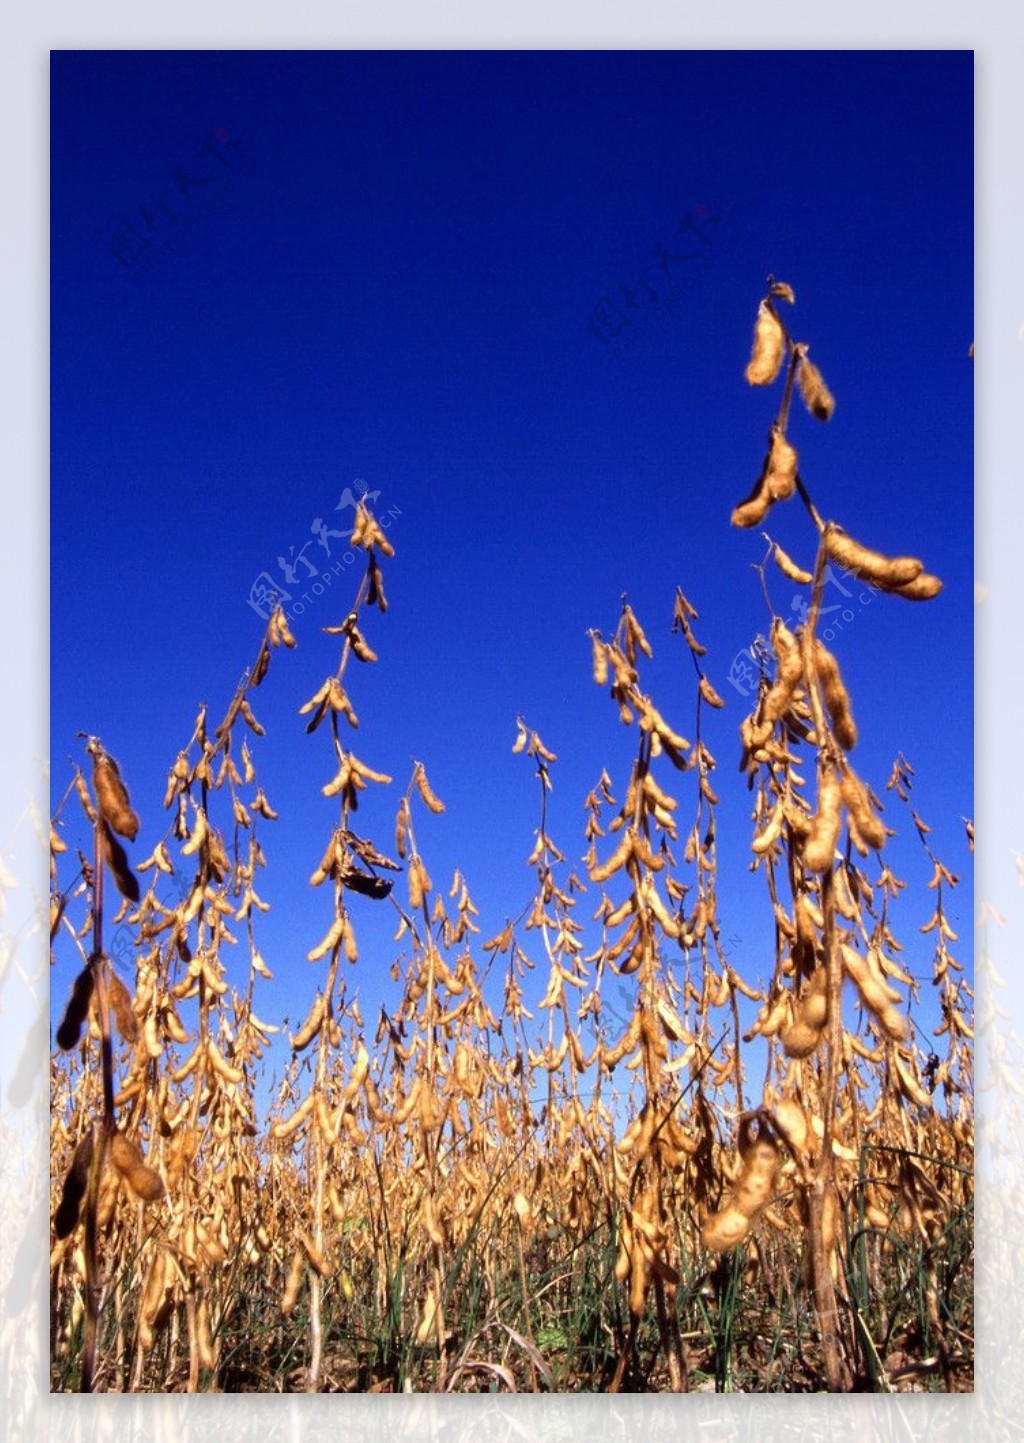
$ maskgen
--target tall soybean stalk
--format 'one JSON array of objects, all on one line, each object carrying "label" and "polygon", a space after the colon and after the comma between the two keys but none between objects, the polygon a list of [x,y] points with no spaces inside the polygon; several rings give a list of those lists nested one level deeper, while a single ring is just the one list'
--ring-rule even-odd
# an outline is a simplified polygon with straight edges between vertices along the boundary
[{"label": "tall soybean stalk", "polygon": [[[773,384],[786,366],[781,409],[769,429],[769,449],[751,495],[732,511],[734,526],[758,526],[775,503],[799,494],[816,529],[817,551],[813,574],[803,570],[776,545],[773,557],[787,579],[813,588],[806,620],[795,636],[777,616],[771,630],[778,671],[771,686],[763,678],[757,708],[742,724],[743,766],[751,776],[764,767],[772,811],[753,845],[759,856],[784,863],[793,896],[793,919],[779,907],[771,881],[777,923],[785,937],[771,994],[754,1029],[766,1036],[779,1035],[787,1057],[810,1065],[823,1054],[823,1075],[818,1079],[821,1135],[813,1165],[809,1161],[806,1116],[797,1102],[775,1111],[774,1127],[797,1160],[808,1236],[808,1268],[829,1391],[846,1391],[852,1380],[844,1349],[831,1262],[835,1233],[834,1151],[839,1079],[844,1063],[841,996],[844,977],[850,977],[889,1046],[905,1039],[906,1021],[895,1005],[901,994],[891,986],[877,948],[861,956],[837,921],[836,874],[838,846],[845,814],[850,845],[863,855],[883,847],[887,834],[870,794],[847,760],[858,739],[850,702],[836,659],[815,635],[827,569],[832,563],[880,590],[911,600],[929,600],[942,588],[915,557],[889,557],[862,545],[818,513],[799,474],[797,452],[786,436],[794,384],[812,416],[827,422],[835,403],[805,344],[794,342],[780,317],[779,303],[794,304],[792,288],[769,280],[769,292],[760,302],[746,380],[757,387]],[[763,1195],[749,1166],[717,1222],[703,1234],[709,1246],[733,1246]],[[816,751],[817,801],[812,813],[795,789],[801,742]],[[761,1144],[767,1189],[770,1193],[778,1163],[768,1166],[770,1136]],[[856,922],[858,907],[842,917]]]},{"label": "tall soybean stalk", "polygon": [[389,895],[392,883],[378,875],[376,867],[395,867],[375,847],[352,830],[352,818],[369,783],[388,785],[392,778],[367,766],[343,743],[339,717],[354,729],[359,722],[343,681],[351,657],[368,664],[378,659],[359,627],[363,606],[387,607],[377,553],[393,556],[393,549],[363,502],[357,508],[351,544],[365,549],[367,569],[350,612],[341,623],[324,629],[344,639],[338,667],[300,711],[308,715],[307,732],[313,732],[328,717],[337,772],[322,789],[325,796],[339,798],[340,817],[310,884],[318,886],[329,878],[333,881],[333,918],[325,936],[307,955],[312,963],[327,959],[327,974],[305,1021],[290,1040],[296,1054],[315,1042],[316,1058],[311,1090],[289,1117],[275,1124],[271,1134],[280,1141],[307,1135],[310,1166],[305,1211],[312,1216],[296,1220],[295,1245],[280,1307],[286,1318],[293,1310],[304,1274],[309,1275],[310,1357],[306,1389],[319,1390],[323,1353],[323,1284],[330,1271],[326,1259],[325,1214],[330,1203],[337,1209],[337,1196],[330,1191],[329,1170],[343,1124],[353,1129],[352,1108],[369,1080],[369,1054],[362,1038],[337,1106],[330,1107],[331,1055],[343,1039],[337,1016],[344,1006],[344,984],[339,977],[342,954],[354,965],[359,955],[347,900],[348,892],[379,900]]}]

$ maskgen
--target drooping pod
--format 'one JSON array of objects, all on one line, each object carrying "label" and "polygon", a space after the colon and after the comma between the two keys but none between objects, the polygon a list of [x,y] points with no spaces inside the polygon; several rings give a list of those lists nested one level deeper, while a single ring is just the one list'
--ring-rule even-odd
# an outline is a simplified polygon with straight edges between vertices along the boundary
[{"label": "drooping pod", "polygon": [[132,1007],[131,997],[127,988],[118,975],[112,969],[108,969],[106,982],[108,999],[118,1031],[123,1039],[130,1043],[135,1043],[139,1035],[138,1021]]},{"label": "drooping pod", "polygon": [[871,952],[866,958],[845,942],[841,948],[844,971],[855,983],[863,1002],[877,1019],[889,1037],[896,1041],[902,1041],[906,1036],[906,1022],[896,1005],[901,999],[901,994],[886,981],[879,967],[873,961]]},{"label": "drooping pod", "polygon": [[842,798],[848,814],[848,821],[854,843],[861,841],[866,846],[879,851],[884,845],[887,834],[885,826],[875,811],[867,787],[845,761],[842,768]]},{"label": "drooping pod", "polygon": [[102,747],[97,738],[90,738],[87,749],[94,758],[93,777],[93,787],[101,814],[114,831],[130,840],[135,840],[140,826],[138,817],[131,806],[128,792],[121,777],[117,763]]},{"label": "drooping pod", "polygon": [[780,321],[766,300],[761,300],[756,318],[752,353],[745,372],[746,379],[750,385],[770,385],[778,377],[782,364],[785,342],[784,330]]},{"label": "drooping pod", "polygon": [[93,1133],[90,1127],[83,1135],[76,1147],[70,1168],[65,1179],[60,1203],[54,1217],[54,1231],[59,1240],[69,1236],[77,1224],[82,1201],[87,1190],[93,1151]]},{"label": "drooping pod", "polygon": [[782,1044],[787,1056],[800,1060],[813,1054],[820,1043],[828,1017],[827,971],[824,965],[818,965],[808,982],[797,1006],[794,1021],[780,1033]]},{"label": "drooping pod", "polygon": [[730,519],[732,525],[742,528],[750,528],[760,523],[772,505],[772,497],[762,475],[756,484],[754,490],[748,499],[734,507]]},{"label": "drooping pod", "polygon": [[797,348],[800,359],[797,378],[802,397],[809,412],[819,420],[828,421],[834,412],[835,402],[819,370],[808,358],[806,345],[802,344]]},{"label": "drooping pod", "polygon": [[140,899],[140,889],[138,880],[131,868],[125,850],[114,835],[109,823],[104,819],[101,824],[104,853],[109,868],[121,895],[133,903],[138,903]]},{"label": "drooping pod", "polygon": [[705,1247],[715,1251],[726,1251],[745,1239],[754,1219],[771,1198],[781,1161],[778,1143],[763,1118],[759,1120],[756,1136],[753,1130],[756,1116],[750,1114],[741,1121],[739,1141],[741,1169],[722,1208],[707,1217],[701,1229],[701,1237]]},{"label": "drooping pod", "polygon": [[417,763],[414,772],[414,780],[421,798],[432,813],[439,814],[445,812],[445,806],[436,796],[430,786],[422,763]]},{"label": "drooping pod", "polygon": [[816,636],[813,641],[812,656],[815,673],[824,693],[825,701],[836,737],[845,750],[853,750],[857,741],[857,730],[853,717],[849,695],[843,681],[837,659]]},{"label": "drooping pod", "polygon": [[56,1040],[61,1050],[68,1051],[77,1045],[81,1036],[82,1028],[87,1016],[94,988],[95,979],[92,967],[88,963],[76,977],[68,1003],[61,1023],[57,1030]]},{"label": "drooping pod", "polygon": [[811,573],[798,566],[778,544],[773,544],[773,557],[777,566],[787,578],[801,585],[809,585],[814,580]]},{"label": "drooping pod", "polygon": [[923,572],[911,581],[900,585],[879,585],[879,589],[889,594],[894,594],[913,601],[924,601],[932,599],[939,594],[943,587],[941,579],[934,575]]},{"label": "drooping pod", "polygon": [[827,554],[845,570],[884,589],[904,587],[920,576],[924,569],[921,560],[911,557],[891,557],[864,546],[831,522],[825,528],[822,538]]},{"label": "drooping pod", "polygon": [[803,848],[803,860],[806,867],[815,873],[824,873],[832,864],[841,829],[842,811],[842,788],[835,769],[831,762],[826,762],[819,772],[818,807],[811,820],[810,830]]},{"label": "drooping pod", "polygon": [[773,501],[787,499],[793,495],[796,483],[798,454],[777,425],[773,424],[770,434],[770,447],[765,467],[765,484]]}]

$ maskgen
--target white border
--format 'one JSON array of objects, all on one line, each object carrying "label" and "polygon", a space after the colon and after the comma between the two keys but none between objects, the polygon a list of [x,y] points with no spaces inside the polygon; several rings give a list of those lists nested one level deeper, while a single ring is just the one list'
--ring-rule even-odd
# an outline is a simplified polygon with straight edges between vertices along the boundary
[{"label": "white border", "polygon": [[[0,233],[6,296],[2,374],[4,465],[0,474],[5,595],[1,845],[31,793],[45,817],[47,643],[48,49],[395,48],[975,49],[977,95],[977,575],[989,592],[978,611],[977,752],[978,893],[1006,919],[993,933],[996,965],[1009,984],[996,998],[1010,1016],[996,1024],[1024,1036],[1024,989],[1019,972],[1022,903],[1012,854],[1024,848],[1020,751],[1024,713],[1021,693],[1022,483],[1021,430],[1024,294],[1020,148],[1024,78],[1024,20],[1007,4],[863,3],[856,13],[789,3],[700,6],[593,0],[463,4],[292,4],[283,15],[234,0],[213,10],[192,0],[154,12],[96,1],[88,7],[63,3],[7,16],[2,64],[5,225]],[[200,1439],[228,1427],[234,1437],[293,1443],[350,1432],[366,1440],[396,1435],[454,1440],[479,1428],[498,1440],[585,1434],[622,1440],[694,1430],[710,1443],[769,1430],[808,1438],[880,1436],[949,1440],[968,1429],[993,1438],[1019,1433],[1024,1362],[1020,1347],[1021,1246],[1007,1249],[1006,1199],[1019,1220],[1022,1176],[1018,1153],[1002,1190],[985,1188],[979,1199],[977,1395],[954,1398],[611,1398],[562,1396],[544,1399],[327,1398],[43,1398],[26,1412],[18,1372],[0,1379],[0,1410],[8,1409],[8,1438]],[[31,961],[32,896],[44,896],[44,862],[22,827],[14,860],[19,889],[7,897],[6,937],[19,936]],[[40,1387],[46,1388],[46,1315],[40,1305],[35,1339],[19,1318],[20,1346],[39,1355]],[[3,1054],[13,1056],[18,1005],[8,994],[0,1020]],[[22,1148],[45,1140],[42,1108],[14,1141]],[[7,1185],[0,1245],[18,1231]],[[997,1091],[987,1106],[1005,1133],[1005,1094]],[[6,1364],[12,1325],[4,1312],[0,1326]],[[13,1139],[4,1136],[4,1178],[8,1178]],[[942,700],[922,697],[941,725]],[[936,476],[935,505],[942,506],[943,479]]]}]

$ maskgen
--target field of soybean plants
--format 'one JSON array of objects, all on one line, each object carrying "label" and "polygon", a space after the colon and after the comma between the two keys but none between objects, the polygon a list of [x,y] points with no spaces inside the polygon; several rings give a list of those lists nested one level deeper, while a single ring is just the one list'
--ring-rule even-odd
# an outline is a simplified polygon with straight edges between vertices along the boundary
[{"label": "field of soybean plants", "polygon": [[[388,667],[388,585],[402,562],[366,495],[353,511],[351,594],[330,599],[335,666],[314,693],[293,698],[309,739],[294,771],[331,803],[334,822],[310,842],[310,885],[323,905],[323,934],[302,938],[290,1021],[262,1001],[273,968],[260,940],[274,885],[264,851],[279,815],[259,771],[273,737],[260,721],[262,682],[297,646],[285,607],[277,605],[232,696],[211,652],[210,694],[167,769],[162,810],[138,805],[153,780],[122,774],[117,737],[91,735],[88,696],[81,698],[79,759],[52,783],[50,932],[55,974],[51,1081],[50,1371],[54,1391],[970,1391],[973,1386],[973,997],[971,968],[950,919],[957,886],[972,864],[973,822],[964,820],[959,855],[939,856],[915,801],[914,718],[894,716],[891,771],[869,776],[858,765],[858,699],[843,679],[842,636],[825,639],[821,610],[829,578],[844,577],[882,608],[926,608],[943,588],[908,536],[850,534],[831,489],[800,467],[805,438],[827,437],[834,397],[799,333],[793,288],[770,278],[756,307],[751,355],[720,382],[763,398],[768,445],[748,496],[722,494],[721,521],[747,532],[753,566],[736,574],[736,595],[750,617],[749,690],[741,703],[702,641],[700,552],[683,550],[680,578],[665,576],[664,618],[637,615],[627,594],[581,655],[579,698],[631,739],[631,763],[610,773],[596,757],[576,836],[551,833],[560,741],[511,716],[508,735],[536,804],[518,915],[486,922],[472,899],[473,862],[489,839],[467,835],[464,867],[439,876],[430,834],[445,806],[421,760],[397,777],[375,765],[374,720],[363,679]],[[719,881],[739,869],[757,879],[762,966],[756,975],[730,955]],[[888,857],[894,832],[912,838],[928,880],[923,928]],[[645,676],[656,651],[675,657],[688,705],[660,701]],[[781,549],[770,528],[787,504],[807,522],[798,556]],[[720,819],[727,811],[748,823],[741,854],[719,852]],[[386,991],[378,1013],[364,1015],[357,983],[370,967]],[[388,957],[364,938],[384,912],[395,943]],[[750,436],[751,474],[765,444]]]}]

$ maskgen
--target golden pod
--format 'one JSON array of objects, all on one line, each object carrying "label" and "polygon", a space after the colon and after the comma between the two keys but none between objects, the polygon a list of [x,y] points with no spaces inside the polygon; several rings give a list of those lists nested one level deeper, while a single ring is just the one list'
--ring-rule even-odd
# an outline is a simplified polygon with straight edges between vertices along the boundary
[{"label": "golden pod", "polygon": [[632,828],[628,828],[624,832],[620,841],[615,850],[605,863],[593,867],[590,871],[591,880],[597,883],[602,883],[606,881],[625,864],[633,851],[636,835]]},{"label": "golden pod", "polygon": [[751,1219],[737,1209],[730,1207],[726,1208],[707,1217],[701,1227],[701,1239],[704,1246],[711,1251],[726,1252],[745,1240],[750,1229]]},{"label": "golden pod", "polygon": [[763,519],[772,505],[772,496],[763,479],[759,479],[752,494],[743,502],[734,507],[730,517],[731,524],[739,528],[750,528],[759,524]]},{"label": "golden pod", "polygon": [[287,1119],[275,1124],[272,1129],[273,1138],[284,1139],[293,1135],[304,1123],[312,1111],[314,1103],[314,1094],[310,1092]]},{"label": "golden pod", "polygon": [[101,815],[114,831],[130,840],[134,840],[139,830],[139,819],[131,806],[128,792],[122,779],[116,761],[106,753],[95,739],[90,739],[88,749],[94,757],[93,776],[93,787]]},{"label": "golden pod", "polygon": [[293,1310],[298,1297],[304,1270],[304,1255],[301,1248],[296,1248],[293,1253],[290,1266],[280,1304],[282,1315],[287,1318]]},{"label": "golden pod", "polygon": [[326,1012],[326,1001],[323,995],[318,992],[305,1021],[296,1033],[290,1037],[291,1048],[296,1052],[302,1051],[320,1031]]},{"label": "golden pod", "polygon": [[109,1141],[109,1156],[113,1165],[122,1175],[126,1175],[134,1168],[141,1165],[143,1161],[141,1153],[137,1145],[129,1139],[120,1131],[115,1131]]},{"label": "golden pod", "polygon": [[754,839],[752,843],[752,849],[759,855],[763,854],[771,849],[780,837],[784,820],[783,802],[781,796],[776,802],[764,828]]},{"label": "golden pod", "polygon": [[414,772],[414,779],[419,793],[425,804],[432,813],[439,814],[445,812],[445,806],[435,795],[430,786],[422,763],[417,763]]},{"label": "golden pod", "polygon": [[823,690],[826,704],[835,735],[845,750],[853,750],[857,741],[857,730],[852,714],[850,699],[841,675],[837,659],[816,636],[813,640],[812,659],[816,676]]},{"label": "golden pod", "polygon": [[725,708],[725,702],[712,685],[706,676],[702,675],[699,684],[700,693],[707,704],[716,709]]},{"label": "golden pod", "polygon": [[805,585],[811,584],[813,578],[812,574],[799,567],[779,545],[773,544],[773,557],[777,566],[786,577],[798,584]]},{"label": "golden pod", "polygon": [[890,557],[862,545],[831,522],[824,530],[822,539],[830,559],[860,578],[882,587],[900,587],[914,581],[923,572],[923,562],[913,557]]},{"label": "golden pod", "polygon": [[800,357],[797,380],[804,402],[809,412],[819,420],[826,421],[832,417],[836,403],[818,368],[808,359],[806,345],[801,345],[798,349]]},{"label": "golden pod", "polygon": [[794,1099],[783,1098],[776,1105],[773,1111],[773,1120],[785,1138],[798,1153],[807,1150],[810,1134],[806,1113],[801,1104]]},{"label": "golden pod", "polygon": [[303,1251],[310,1266],[319,1277],[324,1278],[329,1275],[329,1269],[322,1254],[306,1231],[300,1230],[297,1236]]},{"label": "golden pod", "polygon": [[345,929],[345,919],[343,915],[335,918],[329,930],[320,943],[307,954],[307,959],[311,962],[319,960],[325,956],[342,940]]},{"label": "golden pod", "polygon": [[881,585],[880,589],[890,594],[898,595],[913,601],[923,601],[933,599],[942,590],[943,584],[939,577],[927,573],[923,572],[909,582],[897,586]]},{"label": "golden pod", "polygon": [[843,766],[842,795],[851,823],[866,843],[877,851],[883,847],[887,836],[885,826],[874,810],[866,787],[849,766]]},{"label": "golden pod", "polygon": [[144,1203],[150,1203],[158,1201],[164,1197],[166,1191],[160,1173],[143,1163],[140,1164],[124,1173],[125,1178],[137,1198]]},{"label": "golden pod", "polygon": [[767,385],[775,381],[780,371],[784,353],[785,337],[782,325],[766,300],[762,300],[759,306],[755,327],[752,353],[745,372],[746,381],[752,385]]},{"label": "golden pod", "polygon": [[787,1056],[796,1059],[803,1059],[812,1055],[818,1048],[822,1035],[822,1029],[813,1027],[802,1020],[798,1019],[781,1031],[781,1041]]},{"label": "golden pod", "polygon": [[108,968],[106,979],[107,993],[118,1031],[126,1042],[133,1044],[138,1040],[139,1030],[138,1021],[133,1010],[130,995],[126,986],[112,968]]},{"label": "golden pod", "polygon": [[764,482],[772,501],[789,499],[794,492],[796,484],[798,457],[797,452],[777,426],[773,426],[770,436],[770,447],[764,470]]},{"label": "golden pod", "polygon": [[803,850],[803,863],[810,870],[822,874],[832,866],[841,828],[842,806],[842,793],[840,781],[833,766],[827,763],[820,772],[818,794],[818,808],[811,820],[811,825]]}]

